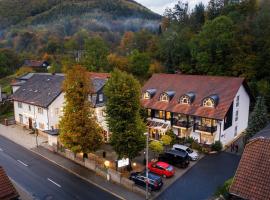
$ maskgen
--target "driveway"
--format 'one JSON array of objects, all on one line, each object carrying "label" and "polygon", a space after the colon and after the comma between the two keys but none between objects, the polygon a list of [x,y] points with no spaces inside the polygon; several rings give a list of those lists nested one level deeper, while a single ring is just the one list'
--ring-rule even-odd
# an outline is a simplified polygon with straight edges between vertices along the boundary
[{"label": "driveway", "polygon": [[156,199],[161,200],[205,200],[210,198],[215,192],[218,186],[221,186],[228,179],[234,176],[237,167],[240,160],[240,156],[224,152],[218,154],[206,156],[202,159],[192,168],[156,198]]}]

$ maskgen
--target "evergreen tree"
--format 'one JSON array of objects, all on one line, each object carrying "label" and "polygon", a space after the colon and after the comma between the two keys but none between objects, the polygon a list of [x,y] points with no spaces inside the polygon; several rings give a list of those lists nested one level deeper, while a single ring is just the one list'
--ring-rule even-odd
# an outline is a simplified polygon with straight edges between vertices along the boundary
[{"label": "evergreen tree", "polygon": [[253,111],[250,115],[247,131],[246,129],[246,135],[247,139],[252,137],[255,134],[264,128],[265,128],[269,121],[267,110],[267,108],[265,104],[265,101],[263,97],[258,97]]},{"label": "evergreen tree", "polygon": [[61,118],[60,125],[60,140],[63,145],[75,153],[81,153],[79,152],[88,153],[94,151],[98,149],[102,142],[102,135],[101,137],[102,130],[96,121],[93,110],[89,101],[88,102],[88,97],[91,91],[91,82],[89,77],[85,68],[79,66],[75,66],[68,70],[63,84],[63,90],[65,94],[65,104],[63,117]]},{"label": "evergreen tree", "polygon": [[104,91],[107,98],[106,109],[107,116],[107,120],[109,128],[112,133],[111,139],[111,143],[119,158],[127,157],[131,160],[137,156],[140,151],[144,148],[145,144],[145,139],[144,132],[146,128],[140,116],[140,103],[141,91],[139,82],[132,76],[124,72],[118,71],[120,70],[115,70],[112,74],[105,87]]}]

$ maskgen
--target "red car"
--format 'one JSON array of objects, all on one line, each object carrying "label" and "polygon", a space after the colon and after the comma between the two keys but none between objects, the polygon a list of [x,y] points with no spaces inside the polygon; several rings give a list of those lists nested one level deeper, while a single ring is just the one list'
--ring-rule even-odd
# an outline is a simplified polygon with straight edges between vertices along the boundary
[{"label": "red car", "polygon": [[166,178],[166,177],[170,177],[174,175],[175,171],[173,167],[174,166],[169,165],[168,163],[162,162],[158,161],[160,162],[151,162],[148,164],[148,168],[150,172],[157,174]]}]

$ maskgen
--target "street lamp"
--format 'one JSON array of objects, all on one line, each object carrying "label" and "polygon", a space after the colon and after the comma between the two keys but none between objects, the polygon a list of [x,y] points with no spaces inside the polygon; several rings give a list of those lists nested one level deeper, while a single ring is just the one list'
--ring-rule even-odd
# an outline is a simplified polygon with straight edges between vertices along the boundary
[{"label": "street lamp", "polygon": [[144,133],[145,136],[146,134],[146,200],[148,200],[148,186],[149,188],[148,184],[149,186],[148,171],[148,158],[149,160],[148,156],[149,158],[148,152],[149,154],[149,133]]},{"label": "street lamp", "polygon": [[37,126],[36,122],[34,122],[34,126],[33,124],[35,135],[36,133],[36,147],[38,147],[38,135]]},{"label": "street lamp", "polygon": [[108,182],[110,180],[110,176],[108,172],[108,169],[110,165],[110,161],[106,160],[104,163],[105,169],[106,167],[107,177]]}]

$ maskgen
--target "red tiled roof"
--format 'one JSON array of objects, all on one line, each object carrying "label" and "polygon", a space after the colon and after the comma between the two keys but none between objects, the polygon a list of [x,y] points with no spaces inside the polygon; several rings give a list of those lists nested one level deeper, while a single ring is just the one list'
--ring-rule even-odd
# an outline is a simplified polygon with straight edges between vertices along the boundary
[{"label": "red tiled roof", "polygon": [[246,145],[245,149],[243,154],[239,165],[234,179],[229,191],[232,194],[236,196],[244,199],[255,200],[270,200],[270,139],[258,138]]},{"label": "red tiled roof", "polygon": [[19,196],[16,190],[9,179],[4,170],[0,165],[0,199],[3,200],[8,200],[17,198]]},{"label": "red tiled roof", "polygon": [[[157,89],[156,94],[149,100],[142,100],[141,102],[144,107],[159,110],[164,110],[172,112],[187,114],[189,115],[205,117],[222,120],[225,116],[231,105],[240,87],[244,82],[244,78],[231,77],[211,76],[190,75],[172,74],[155,74],[147,81],[142,90],[144,92],[149,89]],[[217,93],[219,97],[218,105],[214,108],[209,108],[201,106],[203,99]],[[195,99],[191,105],[181,105],[178,103],[180,97],[189,92],[195,92]],[[175,91],[174,97],[168,102],[159,102],[159,96],[166,91]]]},{"label": "red tiled roof", "polygon": [[93,72],[89,72],[89,76],[92,78],[97,78],[106,79],[110,77],[110,73],[103,73]]}]

